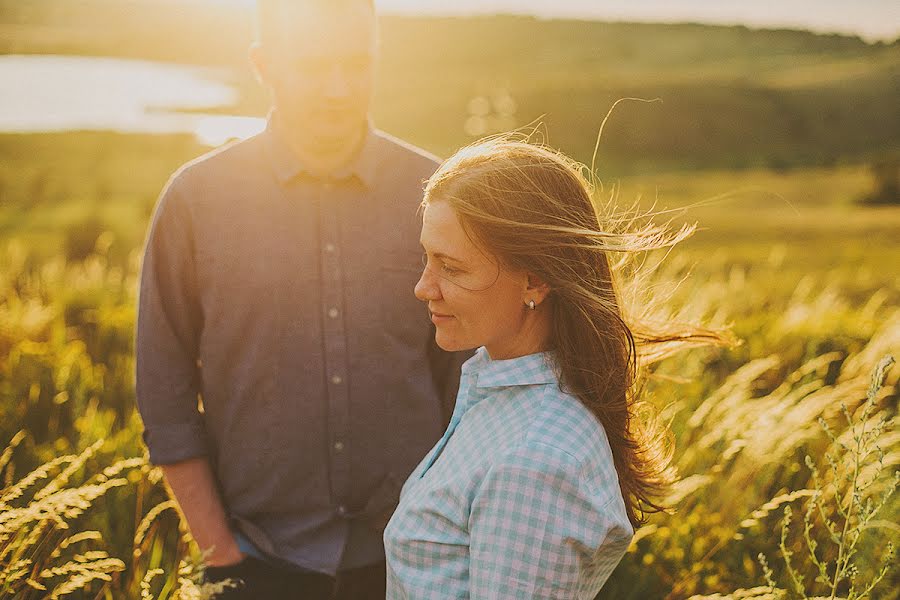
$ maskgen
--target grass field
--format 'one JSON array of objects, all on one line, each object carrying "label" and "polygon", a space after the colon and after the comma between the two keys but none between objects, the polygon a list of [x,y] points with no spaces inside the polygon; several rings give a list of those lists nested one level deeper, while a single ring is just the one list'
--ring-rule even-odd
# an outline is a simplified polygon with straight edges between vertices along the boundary
[{"label": "grass field", "polygon": [[[646,393],[672,422],[683,482],[676,514],[654,517],[604,590],[601,598],[684,598],[764,585],[763,571],[755,556],[765,552],[781,586],[790,585],[778,552],[782,505],[792,504],[800,515],[813,485],[802,458],[808,452],[825,471],[824,453],[835,448],[815,420],[821,416],[842,433],[840,403],[845,402],[857,417],[872,370],[883,355],[897,351],[900,334],[896,272],[900,250],[894,237],[900,223],[900,208],[863,208],[853,202],[872,186],[865,167],[778,171],[658,173],[605,181],[597,203],[615,197],[620,205],[656,206],[660,217],[699,222],[702,229],[664,262],[655,283],[681,316],[729,324],[743,343],[732,350],[697,350],[667,360],[654,369]],[[98,575],[72,597],[140,597],[143,578],[152,597],[169,598],[201,593],[186,574],[178,583],[179,562],[192,556],[154,470],[144,463],[139,424],[133,409],[132,336],[139,247],[156,194],[173,168],[201,150],[187,137],[147,137],[86,133],[0,137],[3,150],[0,274],[0,440],[25,432],[5,471],[7,485],[0,509],[0,566],[7,577],[18,559],[36,583],[64,585],[72,573],[52,574],[47,565],[80,564],[78,572]],[[5,499],[30,470],[54,459],[62,463],[36,483],[50,481],[75,455],[103,439],[83,466],[76,463],[57,485],[75,496],[45,495],[71,525],[67,530],[37,514],[13,532],[9,513],[38,503],[35,486],[15,499]],[[880,437],[885,467],[870,493],[884,490],[900,460],[896,422],[898,377],[895,368],[874,400],[875,413],[893,420]],[[897,540],[898,503],[895,496],[877,518],[883,525],[866,529],[857,556],[862,581],[876,572],[888,539]],[[20,578],[0,584],[9,598],[42,597]],[[51,550],[74,532],[94,532],[97,537],[74,543],[56,559]],[[873,598],[895,598],[899,575],[895,568]],[[116,485],[100,493],[95,477],[118,462],[123,473],[106,477]],[[831,519],[843,490],[830,494]],[[786,542],[799,551],[799,529]],[[813,566],[801,559],[800,568],[811,577]],[[760,509],[774,497],[778,508]],[[838,558],[827,547],[820,558]],[[41,543],[26,545],[29,532]],[[673,292],[670,282],[685,279]]]},{"label": "grass field", "polygon": [[[621,600],[844,598],[900,599],[900,573],[889,546],[900,542],[900,496],[892,494],[900,464],[900,432],[897,428],[900,369],[881,360],[900,351],[900,206],[863,206],[876,184],[869,164],[898,156],[900,121],[889,99],[900,93],[900,44],[866,44],[856,38],[727,27],[579,23],[498,17],[471,21],[388,19],[383,22],[384,56],[375,118],[382,127],[443,156],[481,130],[526,124],[543,114],[547,141],[584,161],[590,161],[596,130],[613,101],[623,96],[662,97],[663,104],[622,104],[609,123],[598,154],[597,206],[632,206],[656,212],[656,219],[700,224],[698,232],[667,256],[648,285],[677,318],[729,326],[740,343],[733,348],[688,350],[648,369],[645,393],[672,428],[681,480],[670,499],[676,511],[651,518],[598,598]],[[0,598],[204,598],[209,591],[196,586],[198,554],[161,485],[160,472],[146,463],[133,401],[133,327],[141,244],[158,193],[176,167],[207,150],[189,136],[144,136],[97,132],[0,136],[0,452],[0,507]],[[96,0],[29,2],[0,0],[0,52],[113,55],[226,66],[240,65],[250,35],[246,15],[227,10],[201,13],[182,3]],[[239,105],[221,110],[261,115],[266,100],[245,71],[238,70]],[[791,526],[783,530],[786,507],[792,510]]]}]

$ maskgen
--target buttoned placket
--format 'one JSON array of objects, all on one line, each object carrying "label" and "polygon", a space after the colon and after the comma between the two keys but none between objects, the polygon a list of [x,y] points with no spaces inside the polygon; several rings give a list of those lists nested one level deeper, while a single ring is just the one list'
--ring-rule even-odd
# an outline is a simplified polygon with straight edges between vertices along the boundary
[{"label": "buttoned placket", "polygon": [[343,517],[350,511],[345,504],[350,495],[350,465],[347,444],[350,414],[347,348],[344,312],[344,283],[340,242],[339,199],[335,194],[335,183],[325,182],[319,184],[318,210],[320,237],[322,314],[328,408],[328,435],[332,499],[337,514]]}]

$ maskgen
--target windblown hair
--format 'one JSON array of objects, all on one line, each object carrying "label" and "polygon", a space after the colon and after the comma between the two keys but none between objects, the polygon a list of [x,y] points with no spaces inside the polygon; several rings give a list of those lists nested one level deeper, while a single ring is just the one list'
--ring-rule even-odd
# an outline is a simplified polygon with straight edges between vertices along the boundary
[{"label": "windblown hair", "polygon": [[606,215],[602,224],[592,201],[592,187],[582,174],[583,167],[558,153],[533,144],[500,136],[465,147],[443,163],[427,184],[423,204],[439,201],[449,202],[471,239],[496,257],[502,266],[534,273],[552,288],[541,310],[550,310],[551,330],[550,347],[555,353],[562,389],[578,398],[596,416],[608,437],[630,522],[635,526],[644,522],[648,513],[665,509],[663,498],[674,479],[670,438],[640,398],[639,365],[666,356],[684,344],[724,343],[727,339],[713,330],[677,324],[654,326],[640,318],[627,318],[620,303],[619,274],[612,269],[611,256],[670,247],[690,235],[694,228],[686,226],[675,231],[647,222],[642,225],[622,213]]}]

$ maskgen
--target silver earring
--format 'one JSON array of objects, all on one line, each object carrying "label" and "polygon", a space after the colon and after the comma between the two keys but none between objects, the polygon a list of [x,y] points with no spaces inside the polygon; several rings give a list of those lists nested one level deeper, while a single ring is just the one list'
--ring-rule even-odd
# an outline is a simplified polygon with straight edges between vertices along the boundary
[{"label": "silver earring", "polygon": [[534,310],[536,309],[536,305],[534,300],[533,299],[528,302],[528,307],[531,309],[529,310]]}]

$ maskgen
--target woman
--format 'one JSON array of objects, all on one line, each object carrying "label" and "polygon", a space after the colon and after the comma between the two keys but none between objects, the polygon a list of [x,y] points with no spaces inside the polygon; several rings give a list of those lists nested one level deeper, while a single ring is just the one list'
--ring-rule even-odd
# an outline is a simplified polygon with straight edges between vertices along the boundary
[{"label": "woman", "polygon": [[398,508],[385,531],[388,598],[594,598],[624,554],[646,512],[661,509],[658,499],[670,480],[669,455],[662,439],[637,420],[635,389],[638,345],[684,340],[719,341],[715,333],[691,329],[650,334],[638,323],[624,320],[609,254],[646,250],[672,245],[690,234],[688,227],[674,234],[653,226],[626,233],[600,227],[589,187],[576,164],[544,148],[505,139],[493,139],[461,150],[441,166],[426,186],[421,238],[426,266],[414,292],[429,307],[439,346],[450,351],[479,348],[463,367],[455,410],[446,433],[406,481]]}]

